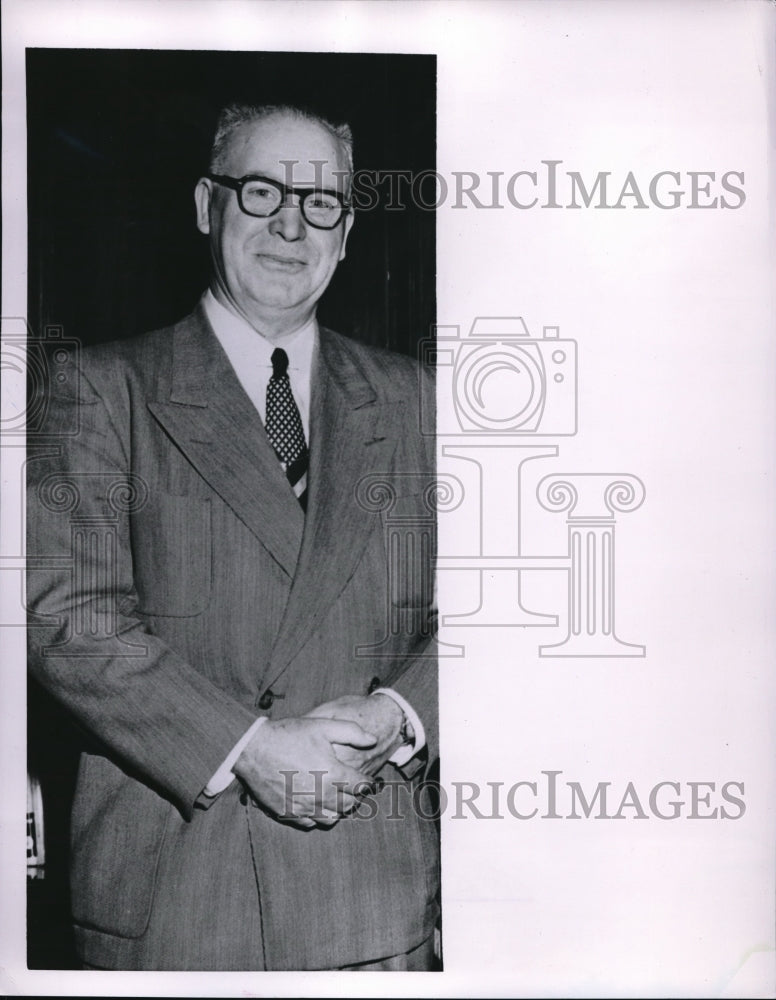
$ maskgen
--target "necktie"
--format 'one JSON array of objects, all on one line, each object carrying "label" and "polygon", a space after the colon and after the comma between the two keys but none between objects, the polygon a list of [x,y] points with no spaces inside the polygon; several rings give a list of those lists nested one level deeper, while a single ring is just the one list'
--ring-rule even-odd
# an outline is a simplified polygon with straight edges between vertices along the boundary
[{"label": "necktie", "polygon": [[306,506],[306,492],[309,455],[300,414],[292,393],[288,372],[288,356],[283,348],[275,348],[271,357],[273,372],[267,386],[265,428],[270,442],[284,470],[290,485],[304,510]]}]

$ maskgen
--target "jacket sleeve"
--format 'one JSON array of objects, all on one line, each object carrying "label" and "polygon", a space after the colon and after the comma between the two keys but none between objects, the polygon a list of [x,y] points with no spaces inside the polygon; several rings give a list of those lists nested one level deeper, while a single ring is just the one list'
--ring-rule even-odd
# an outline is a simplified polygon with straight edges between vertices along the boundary
[{"label": "jacket sleeve", "polygon": [[[71,711],[84,728],[102,743],[108,757],[174,801],[189,819],[196,799],[236,742],[254,721],[256,716],[201,674],[152,634],[133,612],[136,605],[128,513],[143,501],[145,485],[132,471],[128,430],[82,372],[77,389],[56,387],[50,396],[44,432],[45,447],[36,444],[27,457],[27,593],[30,673]],[[58,431],[75,425],[79,430],[69,436]]]},{"label": "jacket sleeve", "polygon": [[413,776],[420,767],[434,762],[439,757],[439,715],[437,640],[432,639],[422,652],[406,660],[402,665],[396,677],[388,686],[397,691],[413,708],[423,723],[426,739],[426,752],[412,758],[399,769],[408,777]]}]

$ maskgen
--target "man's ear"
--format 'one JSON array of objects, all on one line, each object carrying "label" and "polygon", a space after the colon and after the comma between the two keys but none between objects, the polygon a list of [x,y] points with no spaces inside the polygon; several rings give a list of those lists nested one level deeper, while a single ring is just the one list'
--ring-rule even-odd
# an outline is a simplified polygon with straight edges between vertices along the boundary
[{"label": "man's ear", "polygon": [[343,224],[343,236],[341,248],[338,261],[342,261],[346,255],[346,246],[349,234],[355,220],[354,211],[351,209],[346,216]]},{"label": "man's ear", "polygon": [[196,208],[196,222],[198,230],[204,234],[209,234],[210,230],[210,222],[209,213],[212,194],[212,182],[208,179],[204,178],[200,178],[195,188],[194,196]]}]

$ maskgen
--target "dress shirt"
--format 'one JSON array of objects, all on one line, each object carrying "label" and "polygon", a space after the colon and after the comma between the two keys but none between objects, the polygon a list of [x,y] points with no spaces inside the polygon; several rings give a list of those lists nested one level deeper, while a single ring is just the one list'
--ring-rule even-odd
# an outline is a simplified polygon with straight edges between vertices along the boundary
[{"label": "dress shirt", "polygon": [[[202,300],[207,319],[226,354],[243,388],[264,422],[266,417],[266,388],[273,371],[271,356],[276,347],[283,347],[289,358],[288,372],[292,392],[299,410],[308,446],[310,439],[309,426],[312,371],[317,351],[318,327],[314,317],[304,326],[277,344],[271,342],[257,331],[244,319],[219,302],[209,288]],[[403,766],[425,746],[425,732],[417,714],[404,698],[390,688],[381,688],[372,693],[388,695],[397,703],[414,731],[414,742],[401,745],[389,760],[397,766]],[[234,779],[232,768],[260,725],[267,721],[266,717],[259,717],[240,739],[205,787],[204,794],[210,797],[220,794]]]},{"label": "dress shirt", "polygon": [[205,313],[243,388],[265,423],[267,386],[273,371],[271,356],[276,347],[280,347],[287,352],[289,360],[288,373],[293,396],[300,413],[306,441],[310,441],[309,426],[312,370],[316,351],[318,334],[317,323],[314,316],[306,325],[276,344],[271,342],[259,333],[245,320],[220,303],[208,289],[203,298]]}]

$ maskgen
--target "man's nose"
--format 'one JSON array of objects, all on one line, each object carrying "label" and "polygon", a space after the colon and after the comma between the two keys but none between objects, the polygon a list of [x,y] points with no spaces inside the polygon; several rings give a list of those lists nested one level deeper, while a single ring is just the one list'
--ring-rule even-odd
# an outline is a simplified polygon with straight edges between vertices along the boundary
[{"label": "man's nose", "polygon": [[288,197],[277,213],[270,218],[270,232],[280,236],[287,241],[295,241],[303,238],[306,234],[306,229],[298,197]]}]

